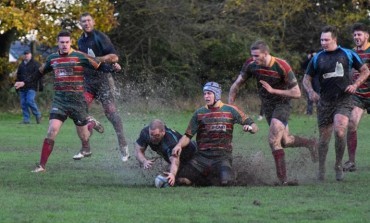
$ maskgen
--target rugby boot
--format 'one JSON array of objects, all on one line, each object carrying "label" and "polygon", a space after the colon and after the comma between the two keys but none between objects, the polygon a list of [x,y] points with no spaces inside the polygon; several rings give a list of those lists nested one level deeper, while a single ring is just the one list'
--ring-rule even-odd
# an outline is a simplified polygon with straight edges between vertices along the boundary
[{"label": "rugby boot", "polygon": [[104,128],[102,124],[93,117],[91,116],[90,115],[87,119],[89,124],[88,123],[89,127],[88,125],[89,131],[91,127],[89,126],[92,125],[92,128],[97,131],[97,132],[102,134],[103,132],[104,134]]},{"label": "rugby boot", "polygon": [[348,172],[353,172],[357,170],[355,163],[350,161],[348,161],[344,163],[343,167],[343,171]]}]

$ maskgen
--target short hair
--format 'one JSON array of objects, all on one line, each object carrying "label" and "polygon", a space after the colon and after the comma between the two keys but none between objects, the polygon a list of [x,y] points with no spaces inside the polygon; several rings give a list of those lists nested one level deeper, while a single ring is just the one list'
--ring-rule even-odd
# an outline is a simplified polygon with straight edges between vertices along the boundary
[{"label": "short hair", "polygon": [[81,14],[80,19],[80,21],[82,17],[85,17],[90,16],[92,19],[93,17],[89,12],[85,12]]},{"label": "short hair", "polygon": [[359,23],[354,23],[352,27],[352,32],[359,31],[360,31],[364,32],[369,33],[368,27],[363,23],[361,23],[357,22]]},{"label": "short hair", "polygon": [[165,129],[165,124],[162,120],[158,119],[154,119],[154,121],[153,119],[149,125],[149,129],[152,130],[158,129],[162,131],[166,130]]},{"label": "short hair", "polygon": [[337,38],[338,34],[338,31],[336,27],[335,26],[327,25],[328,26],[324,26],[321,31],[322,33],[326,33],[330,32],[332,37],[333,38]]},{"label": "short hair", "polygon": [[252,44],[250,48],[250,50],[260,50],[262,52],[270,52],[269,46],[267,45],[265,41],[261,40],[258,40]]},{"label": "short hair", "polygon": [[71,32],[70,32],[67,30],[63,30],[61,31],[60,31],[57,37],[59,40],[59,37],[71,37]]}]

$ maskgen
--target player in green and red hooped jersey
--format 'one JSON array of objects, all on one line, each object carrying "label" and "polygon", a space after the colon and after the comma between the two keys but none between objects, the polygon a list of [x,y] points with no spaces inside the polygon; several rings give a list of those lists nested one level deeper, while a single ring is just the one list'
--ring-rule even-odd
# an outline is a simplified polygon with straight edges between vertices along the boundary
[{"label": "player in green and red hooped jersey", "polygon": [[267,121],[269,125],[269,134],[268,138],[270,147],[275,161],[277,175],[280,185],[297,185],[296,181],[288,181],[287,177],[286,168],[285,155],[284,148],[291,147],[305,147],[309,149],[313,162],[317,161],[316,139],[310,139],[290,134],[288,124],[291,109],[290,100],[298,98],[302,95],[295,76],[289,64],[284,60],[270,55],[269,46],[263,41],[259,40],[252,44],[250,49],[253,61],[244,64],[240,73],[237,79],[230,88],[229,97],[229,103],[233,104],[239,89],[248,79],[254,77],[257,81],[258,91]]},{"label": "player in green and red hooped jersey", "polygon": [[[352,97],[354,101],[354,107],[351,114],[348,126],[347,137],[347,145],[349,160],[345,162],[343,166],[343,170],[351,172],[356,170],[355,158],[357,146],[357,129],[363,113],[365,109],[369,115],[370,111],[370,81],[368,78],[365,82],[358,87],[355,93]],[[352,28],[353,39],[356,46],[354,49],[355,51],[360,57],[367,66],[370,67],[370,53],[369,32],[369,28],[365,24],[361,23],[355,23]],[[353,81],[356,81],[360,74],[357,70],[353,70]]]}]

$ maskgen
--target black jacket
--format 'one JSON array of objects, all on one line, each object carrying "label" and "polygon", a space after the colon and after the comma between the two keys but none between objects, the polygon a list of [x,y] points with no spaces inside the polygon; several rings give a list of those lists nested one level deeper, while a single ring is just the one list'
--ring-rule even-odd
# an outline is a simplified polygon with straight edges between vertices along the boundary
[{"label": "black jacket", "polygon": [[26,65],[23,61],[22,61],[18,68],[16,81],[21,81],[25,82],[25,86],[20,89],[21,90],[25,90],[32,89],[36,91],[38,90],[42,91],[42,79],[40,75],[39,70],[40,64],[32,58]]}]

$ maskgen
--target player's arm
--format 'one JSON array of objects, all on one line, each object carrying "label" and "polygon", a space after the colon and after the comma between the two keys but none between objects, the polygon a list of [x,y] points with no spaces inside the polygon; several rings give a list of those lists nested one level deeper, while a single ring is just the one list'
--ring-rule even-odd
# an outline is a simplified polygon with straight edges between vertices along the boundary
[{"label": "player's arm", "polygon": [[42,77],[45,72],[45,64],[43,64],[43,65],[39,67],[40,68],[35,71],[36,73],[30,76],[30,78],[24,81],[16,81],[14,85],[15,88],[18,89],[24,86],[25,86],[26,83],[32,82],[38,80]]},{"label": "player's arm", "polygon": [[241,86],[245,83],[246,79],[244,79],[242,75],[239,75],[237,79],[232,85],[230,89],[229,94],[228,103],[230,104],[234,104],[235,102],[236,96],[240,88],[240,86]]},{"label": "player's arm", "polygon": [[190,142],[190,137],[185,134],[186,135],[183,135],[177,144],[173,149],[172,151],[172,155],[175,156],[179,157],[181,153],[182,149],[183,148],[187,146]]},{"label": "player's arm", "polygon": [[363,83],[368,79],[370,72],[369,74],[369,69],[367,65],[365,64],[363,64],[359,70],[360,73],[357,79],[353,84],[348,86],[345,91],[351,93],[355,93],[356,89]]},{"label": "player's arm", "polygon": [[265,81],[261,80],[260,79],[260,83],[262,84],[262,87],[266,89],[269,93],[279,95],[284,97],[295,98],[297,98],[296,99],[301,97],[301,92],[298,84],[289,89],[276,89],[272,88],[270,84]]},{"label": "player's arm", "polygon": [[96,58],[97,60],[103,63],[114,63],[118,62],[119,58],[118,55],[114,54],[108,54],[103,56],[97,57]]},{"label": "player's arm", "polygon": [[135,156],[138,161],[143,165],[144,169],[148,169],[152,167],[153,163],[153,160],[150,160],[146,158],[145,153],[146,148],[145,148],[141,146],[136,142],[135,145]]},{"label": "player's arm", "polygon": [[313,90],[312,83],[312,77],[310,75],[306,74],[305,74],[302,82],[304,87],[306,90],[308,94],[310,100],[314,101],[312,102],[317,102],[319,99],[320,98],[318,94]]},{"label": "player's arm", "polygon": [[170,158],[170,163],[171,161],[170,168],[169,172],[165,172],[167,175],[168,182],[172,187],[175,183],[176,174],[177,174],[180,163],[180,160],[178,156],[176,156],[172,155]]}]

